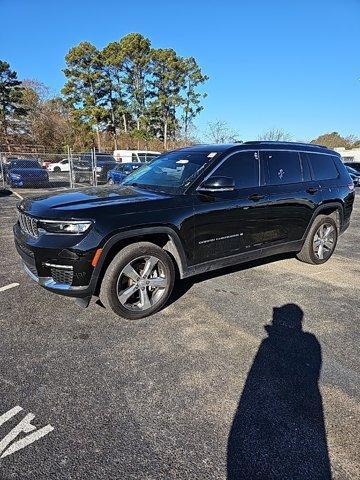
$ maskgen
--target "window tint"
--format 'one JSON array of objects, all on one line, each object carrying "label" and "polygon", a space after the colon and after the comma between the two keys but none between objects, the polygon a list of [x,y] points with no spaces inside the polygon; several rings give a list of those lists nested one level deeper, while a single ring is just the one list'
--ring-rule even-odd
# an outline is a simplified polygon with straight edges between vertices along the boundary
[{"label": "window tint", "polygon": [[333,179],[338,177],[338,172],[333,159],[332,156],[328,155],[316,154],[309,153],[307,154],[311,164],[315,179],[320,180]]},{"label": "window tint", "polygon": [[302,171],[299,156],[297,152],[273,151],[266,151],[268,152],[263,152],[263,154],[268,166],[269,178],[269,185],[289,184],[294,183],[302,182]]},{"label": "window tint", "polygon": [[240,152],[233,155],[224,162],[213,174],[213,176],[224,176],[234,178],[236,189],[253,187],[259,185],[259,175],[258,152]]}]

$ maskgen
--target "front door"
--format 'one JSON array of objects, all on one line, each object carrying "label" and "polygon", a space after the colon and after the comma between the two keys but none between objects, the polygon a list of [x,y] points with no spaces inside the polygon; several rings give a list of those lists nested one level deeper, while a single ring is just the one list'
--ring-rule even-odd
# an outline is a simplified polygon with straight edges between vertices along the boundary
[{"label": "front door", "polygon": [[237,254],[259,248],[263,240],[264,233],[263,228],[267,213],[266,205],[267,199],[264,193],[264,187],[260,186],[259,170],[259,155],[257,151],[235,152],[212,172],[210,176],[219,176],[230,177],[235,180],[235,190],[231,191],[202,193],[196,192],[194,201],[195,251],[194,259],[197,264]]}]

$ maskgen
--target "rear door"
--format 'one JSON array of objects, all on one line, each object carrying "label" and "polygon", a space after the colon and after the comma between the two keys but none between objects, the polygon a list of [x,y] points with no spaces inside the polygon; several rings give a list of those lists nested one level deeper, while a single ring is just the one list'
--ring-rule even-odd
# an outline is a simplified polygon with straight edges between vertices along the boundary
[{"label": "rear door", "polygon": [[274,150],[260,151],[262,167],[265,173],[264,181],[268,198],[267,218],[268,224],[268,237],[264,245],[271,245],[301,240],[311,219],[314,210],[321,200],[321,193],[319,184],[311,179],[310,171],[307,158],[303,158],[298,151]]}]

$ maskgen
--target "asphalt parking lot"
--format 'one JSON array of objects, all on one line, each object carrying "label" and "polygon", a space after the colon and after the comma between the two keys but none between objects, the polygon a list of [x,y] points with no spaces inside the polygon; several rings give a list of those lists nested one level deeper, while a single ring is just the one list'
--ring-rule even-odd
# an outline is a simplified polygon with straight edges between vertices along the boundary
[{"label": "asphalt parking lot", "polygon": [[[31,281],[23,272],[13,244],[12,226],[16,219],[17,196],[0,197],[0,387],[0,480],[61,479],[350,479],[360,478],[359,443],[360,405],[359,347],[360,293],[360,198],[356,200],[351,226],[340,239],[336,253],[329,262],[321,266],[309,266],[291,258],[283,258],[226,270],[180,284],[171,305],[153,317],[134,322],[122,320],[93,301],[88,309],[83,310],[70,300],[45,291]],[[14,441],[21,441],[6,455],[11,432],[30,413],[36,416],[30,421],[37,428],[20,434]],[[24,410],[11,410],[18,406]]]}]

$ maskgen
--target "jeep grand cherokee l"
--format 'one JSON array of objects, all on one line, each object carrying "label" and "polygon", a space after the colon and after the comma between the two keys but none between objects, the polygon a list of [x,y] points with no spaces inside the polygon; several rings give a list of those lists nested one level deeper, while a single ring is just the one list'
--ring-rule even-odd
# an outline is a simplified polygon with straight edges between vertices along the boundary
[{"label": "jeep grand cherokee l", "polygon": [[104,305],[123,317],[137,319],[154,313],[165,305],[173,288],[176,274],[182,279],[196,274],[255,259],[285,252],[293,252],[302,261],[312,264],[321,264],[327,261],[334,251],[339,235],[348,228],[354,200],[354,186],[337,153],[324,147],[310,144],[270,142],[247,142],[242,144],[194,146],[166,153],[131,173],[121,185],[85,189],[23,200],[19,207],[19,219],[14,227],[15,243],[28,274],[48,290],[79,299],[85,307],[93,295],[99,295]]}]

